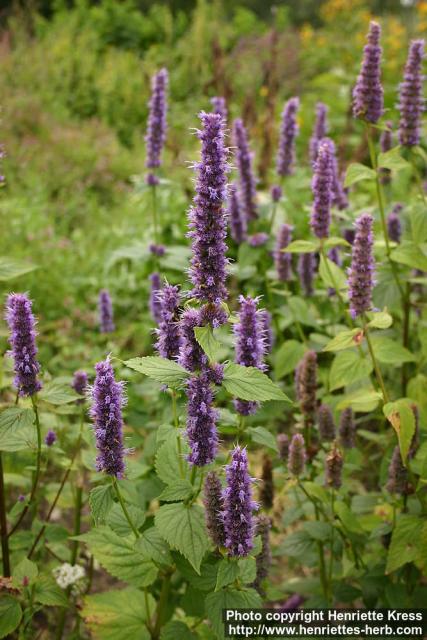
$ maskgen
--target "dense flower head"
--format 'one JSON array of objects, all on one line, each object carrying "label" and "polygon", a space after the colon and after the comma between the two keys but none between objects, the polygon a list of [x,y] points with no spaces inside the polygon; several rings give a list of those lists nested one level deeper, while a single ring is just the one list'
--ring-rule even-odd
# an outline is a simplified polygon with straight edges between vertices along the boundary
[{"label": "dense flower head", "polygon": [[355,225],[356,229],[356,233],[352,249],[351,267],[348,272],[350,311],[353,318],[371,309],[372,303],[372,292],[374,284],[374,275],[375,265],[372,253],[374,239],[372,230],[373,224],[373,217],[369,214],[364,212],[356,221]]},{"label": "dense flower head", "polygon": [[292,610],[298,609],[304,602],[305,601],[304,597],[298,594],[293,594],[280,606],[279,610],[283,611]]},{"label": "dense flower head", "polygon": [[88,386],[88,374],[84,371],[79,370],[74,373],[72,383],[71,385],[73,389],[78,395],[83,397],[76,402],[80,404],[84,402],[84,397],[86,393]]},{"label": "dense flower head", "polygon": [[[380,138],[380,148],[382,153],[389,151],[393,145],[393,133],[392,129],[393,125],[392,121],[388,121],[384,124],[386,125],[386,129],[382,131]],[[383,184],[389,184],[391,180],[391,172],[389,169],[382,167],[380,170],[380,179]]]},{"label": "dense flower head", "polygon": [[194,287],[190,294],[201,301],[218,304],[227,298],[227,290],[225,285],[227,261],[226,256],[227,247],[226,243],[227,225],[223,204],[226,194],[226,174],[228,170],[227,157],[228,151],[224,144],[224,121],[219,114],[203,112],[199,114],[203,129],[196,131],[201,143],[201,161],[194,165],[197,172],[196,195],[189,213],[189,236],[192,241],[192,258],[190,263],[189,276]]},{"label": "dense flower head", "polygon": [[272,201],[275,203],[279,202],[282,196],[282,189],[280,185],[273,185],[270,192],[271,194]]},{"label": "dense flower head", "polygon": [[273,504],[274,496],[274,492],[273,471],[272,462],[270,457],[264,454],[263,460],[261,478],[261,484],[259,498],[260,496],[260,502],[264,509],[268,510],[272,508]]},{"label": "dense flower head", "polygon": [[108,290],[102,289],[99,293],[99,300],[98,304],[99,314],[99,321],[100,329],[101,333],[112,333],[115,329],[112,300]]},{"label": "dense flower head", "polygon": [[328,405],[322,404],[318,409],[317,415],[318,417],[318,422],[319,436],[321,441],[330,441],[334,440],[335,436],[336,429],[331,409]]},{"label": "dense flower head", "polygon": [[277,443],[280,461],[286,461],[287,459],[289,448],[289,438],[287,434],[281,433],[277,435]]},{"label": "dense flower head", "polygon": [[178,359],[179,364],[189,371],[192,372],[207,366],[208,360],[206,355],[195,338],[194,329],[203,325],[201,318],[200,310],[195,309],[187,309],[182,314],[180,322],[181,344]]},{"label": "dense flower head", "polygon": [[313,283],[314,275],[316,267],[316,257],[314,253],[303,253],[299,255],[297,269],[300,283],[302,290],[306,296],[311,296],[313,293]]},{"label": "dense flower head", "polygon": [[416,40],[411,42],[409,49],[408,56],[404,72],[404,79],[400,86],[399,106],[400,116],[398,135],[400,145],[409,146],[419,145],[421,136],[421,117],[425,107],[422,91],[423,87],[422,62],[424,55],[424,40]]},{"label": "dense flower head", "polygon": [[147,174],[146,175],[145,180],[147,185],[151,187],[154,187],[160,184],[160,178],[153,173],[151,172]]},{"label": "dense flower head", "polygon": [[47,433],[44,440],[46,446],[50,447],[56,442],[57,438],[55,431],[54,431],[50,429]]},{"label": "dense flower head", "polygon": [[213,393],[210,384],[210,379],[206,372],[202,372],[199,376],[194,376],[187,382],[186,393],[188,401],[187,408],[187,423],[186,434],[191,451],[188,457],[188,461],[192,464],[200,467],[209,464],[214,461],[217,452],[218,444],[218,437],[216,425],[219,415],[218,411],[213,408]]},{"label": "dense flower head", "polygon": [[339,436],[341,444],[345,448],[351,448],[355,446],[356,425],[354,419],[354,415],[353,411],[351,407],[347,407],[341,414],[340,418],[339,427]]},{"label": "dense flower head", "polygon": [[331,209],[333,198],[333,176],[332,153],[331,141],[324,140],[319,145],[317,157],[314,168],[314,173],[312,181],[313,203],[310,223],[314,234],[319,238],[327,238],[329,235],[329,229],[331,217]]},{"label": "dense flower head", "polygon": [[223,518],[222,514],[224,506],[223,504],[222,487],[220,479],[214,471],[210,471],[205,478],[203,502],[205,507],[205,512],[206,526],[210,537],[214,545],[218,547],[225,547],[225,532]]},{"label": "dense flower head", "polygon": [[239,193],[243,214],[247,222],[258,218],[256,198],[256,180],[253,171],[252,163],[253,155],[249,148],[248,135],[242,120],[237,118],[233,124],[233,143],[236,148],[236,161],[239,174]]},{"label": "dense flower head", "polygon": [[241,244],[246,239],[247,231],[247,225],[246,218],[243,214],[239,201],[237,187],[236,183],[233,183],[229,186],[227,204],[227,216],[230,228],[230,235],[236,244]]},{"label": "dense flower head", "polygon": [[393,452],[388,470],[388,478],[386,488],[389,493],[395,493],[403,495],[408,494],[408,472],[403,464],[399,447],[398,445],[394,448]]},{"label": "dense flower head", "polygon": [[261,540],[261,551],[256,557],[256,578],[252,585],[264,598],[265,594],[262,583],[268,576],[269,570],[272,562],[272,558],[270,542],[270,531],[272,524],[270,518],[264,515],[259,515],[256,520],[255,531],[256,535],[259,535]]},{"label": "dense flower head", "polygon": [[147,125],[147,131],[145,139],[146,143],[146,168],[156,168],[160,166],[161,162],[161,156],[166,137],[167,122],[166,119],[167,105],[166,94],[168,82],[168,73],[166,69],[161,69],[158,73],[153,76],[151,86],[152,92],[149,104],[149,115]]},{"label": "dense flower head", "polygon": [[254,527],[253,511],[259,506],[252,500],[252,479],[249,475],[246,449],[236,446],[232,452],[231,461],[226,467],[226,475],[227,485],[223,492],[224,506],[223,514],[226,537],[225,545],[230,556],[246,556],[253,547]]},{"label": "dense flower head", "polygon": [[258,232],[248,237],[247,240],[248,244],[252,247],[259,247],[265,245],[269,239],[269,235],[267,233],[263,232]]},{"label": "dense flower head", "polygon": [[226,101],[224,97],[220,96],[213,96],[210,100],[213,110],[213,112],[221,116],[224,122],[227,122],[228,113]]},{"label": "dense flower head", "polygon": [[401,205],[396,205],[387,217],[387,232],[390,240],[396,243],[400,243],[402,232],[402,227],[401,220],[398,212],[402,209]]},{"label": "dense flower head", "polygon": [[313,164],[317,160],[318,148],[322,139],[326,137],[328,131],[327,118],[328,107],[323,102],[318,102],[316,106],[316,116],[315,123],[309,145],[310,160]]},{"label": "dense flower head", "polygon": [[297,371],[297,397],[299,401],[301,413],[303,414],[306,423],[312,424],[316,413],[317,373],[317,354],[313,351],[308,351],[304,356],[298,366]]},{"label": "dense flower head", "polygon": [[381,82],[381,65],[382,47],[380,46],[381,26],[377,23],[372,21],[370,25],[360,71],[356,84],[353,90],[353,113],[354,117],[363,119],[373,124],[377,123],[383,113],[383,88]]},{"label": "dense flower head", "polygon": [[343,236],[346,241],[351,245],[353,245],[355,237],[355,229],[353,228],[349,228],[351,229],[345,229],[343,232]]},{"label": "dense flower head", "polygon": [[179,312],[180,298],[179,287],[167,284],[158,293],[160,305],[160,315],[161,319],[157,331],[156,329],[157,339],[155,347],[161,357],[171,359],[177,358],[181,345],[181,337],[179,319]]},{"label": "dense flower head", "polygon": [[37,333],[35,328],[36,324],[35,318],[32,312],[32,303],[26,294],[13,293],[8,296],[6,307],[6,319],[9,327],[10,333],[9,341],[11,346],[11,351],[14,361],[14,368],[15,376],[14,383],[20,395],[25,396],[32,396],[40,390],[42,385],[38,378],[38,374],[40,371],[40,365],[37,359],[36,337]]},{"label": "dense flower head", "polygon": [[150,290],[149,306],[152,317],[158,324],[161,320],[161,306],[159,296],[162,286],[160,275],[158,272],[153,272],[149,277],[151,285]]},{"label": "dense flower head", "polygon": [[342,482],[343,456],[338,446],[335,444],[326,457],[325,462],[325,485],[334,489],[340,489]]},{"label": "dense flower head", "polygon": [[115,381],[114,372],[109,357],[104,361],[98,362],[95,366],[96,375],[94,384],[91,390],[92,403],[90,412],[94,425],[98,455],[96,461],[98,470],[119,478],[123,476],[125,467],[124,460],[125,450],[123,444],[123,425],[122,408],[125,404],[124,391],[124,383]]},{"label": "dense flower head", "polygon": [[278,279],[283,282],[291,280],[292,276],[292,254],[282,251],[292,242],[292,236],[293,226],[283,223],[278,230],[276,246],[275,245],[274,258]]},{"label": "dense flower head", "polygon": [[297,477],[303,474],[305,468],[306,458],[307,458],[304,437],[300,434],[295,434],[292,438],[289,446],[288,457],[288,470],[292,475]]},{"label": "dense flower head", "polygon": [[261,309],[258,313],[261,320],[264,342],[264,350],[265,354],[270,353],[274,344],[274,335],[272,327],[272,316],[270,312],[265,309]]},{"label": "dense flower head", "polygon": [[332,179],[332,204],[340,210],[343,210],[347,208],[349,204],[347,192],[348,190],[344,188],[339,169],[336,148],[334,141],[328,138],[324,140],[329,144],[331,161]]},{"label": "dense flower head", "polygon": [[295,140],[299,130],[297,122],[297,113],[299,106],[299,97],[292,97],[285,103],[281,118],[281,123],[280,134],[276,164],[276,168],[278,175],[283,176],[292,175],[295,161]]},{"label": "dense flower head", "polygon": [[153,243],[149,245],[149,250],[151,254],[156,256],[158,257],[162,257],[166,254],[166,249],[164,245],[158,244],[153,244]]}]

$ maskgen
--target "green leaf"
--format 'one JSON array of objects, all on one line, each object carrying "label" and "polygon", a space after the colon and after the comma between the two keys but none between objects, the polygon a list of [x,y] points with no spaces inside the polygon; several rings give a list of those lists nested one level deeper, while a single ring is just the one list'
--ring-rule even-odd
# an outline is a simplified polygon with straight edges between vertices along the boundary
[{"label": "green leaf", "polygon": [[109,484],[96,487],[91,490],[89,496],[89,503],[92,516],[96,526],[100,523],[105,521],[106,517],[108,514],[114,503],[113,496],[113,487]]},{"label": "green leaf", "polygon": [[262,601],[258,593],[252,589],[242,590],[224,589],[217,592],[213,592],[206,597],[205,604],[205,610],[207,615],[218,638],[223,639],[225,630],[222,615],[223,609],[258,608],[262,608]]},{"label": "green leaf", "polygon": [[224,374],[223,385],[232,396],[245,400],[259,401],[278,400],[291,403],[290,399],[282,392],[280,388],[273,383],[268,376],[255,367],[246,367],[231,363],[226,363],[224,370]]},{"label": "green leaf", "polygon": [[396,432],[398,438],[401,455],[403,463],[406,464],[408,454],[416,428],[415,418],[410,399],[402,398],[394,402],[387,403],[383,408],[384,414],[392,425]]},{"label": "green leaf", "polygon": [[344,238],[340,237],[335,237],[331,236],[331,237],[325,239],[324,241],[324,245],[326,249],[334,248],[335,247],[340,246],[349,248],[351,245]]},{"label": "green leaf", "polygon": [[415,244],[419,244],[425,242],[427,239],[427,220],[426,209],[425,205],[421,204],[419,205],[415,204],[412,209],[410,213],[410,222],[412,239]]},{"label": "green leaf", "polygon": [[157,568],[152,562],[142,555],[136,546],[134,538],[124,538],[119,536],[107,527],[101,526],[75,538],[86,543],[90,551],[99,562],[111,575],[124,581],[135,587],[143,587],[148,586],[153,583],[157,576]]},{"label": "green leaf", "polygon": [[192,632],[190,628],[183,622],[178,620],[171,620],[162,627],[160,635],[160,640],[197,640],[198,636]]},{"label": "green leaf", "polygon": [[189,374],[184,368],[180,366],[177,362],[156,356],[148,356],[144,357],[139,357],[128,360],[123,363],[128,367],[153,379],[172,388],[176,389],[182,386],[183,382],[188,378]]},{"label": "green leaf", "polygon": [[[175,485],[180,475],[179,455],[177,445],[176,438],[170,438],[161,445],[157,452],[155,463],[156,472],[161,481],[168,485]],[[187,466],[186,468],[186,475],[188,475]]]},{"label": "green leaf", "polygon": [[19,407],[11,407],[4,410],[0,415],[0,450],[13,452],[35,447],[36,441],[36,432],[34,426],[35,415],[33,410],[29,408],[24,409]]},{"label": "green leaf", "polygon": [[282,344],[276,354],[275,361],[275,369],[274,367],[275,374],[278,379],[282,378],[289,373],[293,372],[305,353],[305,346],[296,340],[288,340]]},{"label": "green leaf", "polygon": [[242,583],[246,585],[250,585],[255,581],[257,569],[256,566],[256,559],[251,556],[247,556],[247,557],[239,559],[238,563],[239,567],[239,578]]},{"label": "green leaf", "polygon": [[401,146],[397,146],[384,153],[380,153],[377,160],[378,164],[378,167],[396,171],[407,168],[411,166],[400,154]]},{"label": "green leaf", "polygon": [[420,536],[423,526],[423,520],[417,516],[411,515],[400,515],[397,520],[392,536],[387,558],[386,573],[389,574],[405,564],[416,560],[420,552]]},{"label": "green leaf", "polygon": [[52,380],[44,386],[37,396],[44,401],[54,405],[62,405],[76,401],[79,397],[70,386],[59,381]]},{"label": "green leaf", "polygon": [[210,362],[216,362],[218,359],[218,353],[221,348],[221,343],[214,337],[212,328],[209,326],[205,326],[201,327],[195,327],[194,330],[195,337],[197,341],[206,355],[207,355]]},{"label": "green leaf", "polygon": [[31,265],[6,256],[0,256],[0,281],[7,281],[28,273],[33,271],[39,267],[36,265]]},{"label": "green leaf", "polygon": [[382,395],[371,388],[364,389],[361,389],[351,394],[345,396],[337,405],[337,410],[342,410],[349,406],[353,408],[354,411],[359,412],[369,412],[375,409],[382,399]]},{"label": "green leaf", "polygon": [[381,363],[399,365],[405,362],[412,362],[416,360],[415,356],[398,342],[386,337],[377,336],[373,336],[371,340],[376,359]]},{"label": "green leaf", "polygon": [[173,548],[180,552],[191,564],[198,573],[200,573],[200,565],[203,558],[209,547],[209,543],[205,526],[204,510],[198,505],[185,505],[182,503],[174,503],[161,506],[155,516],[155,524],[160,534],[168,543]]},{"label": "green leaf", "polygon": [[320,256],[319,275],[326,286],[340,291],[348,289],[347,278],[343,270],[328,258],[327,259],[322,255]]},{"label": "green leaf", "polygon": [[347,169],[347,170],[344,182],[344,187],[348,187],[360,181],[365,180],[376,180],[376,172],[371,168],[359,163],[351,163]]},{"label": "green leaf", "polygon": [[50,575],[40,575],[34,586],[34,600],[46,606],[59,606],[68,607],[69,603],[65,593]]},{"label": "green leaf", "polygon": [[163,565],[172,565],[172,557],[169,551],[169,549],[166,543],[156,528],[153,525],[152,527],[142,532],[141,536],[136,541],[135,546],[145,559],[151,560],[155,563]]},{"label": "green leaf", "polygon": [[399,245],[397,248],[393,249],[390,256],[393,261],[403,264],[412,268],[427,271],[427,256],[417,244],[408,241]]},{"label": "green leaf", "polygon": [[25,577],[31,584],[38,575],[38,571],[37,564],[28,559],[29,558],[24,557],[15,567],[12,574],[13,580],[14,585],[21,588]]},{"label": "green leaf", "polygon": [[362,329],[357,329],[346,330],[341,332],[334,337],[323,349],[323,351],[338,351],[350,348],[355,347],[359,344],[363,334]]},{"label": "green leaf", "polygon": [[[121,506],[119,503],[115,503],[112,507],[107,518],[107,524],[112,528],[114,532],[123,537],[130,536],[133,534],[133,530],[124,514]],[[131,504],[126,506],[131,520],[137,530],[145,523],[145,512],[137,506]]]},{"label": "green leaf", "polygon": [[308,304],[305,300],[297,296],[293,296],[287,299],[287,304],[290,310],[293,320],[304,325],[317,327],[317,321],[315,317],[311,314]]},{"label": "green leaf", "polygon": [[351,533],[359,534],[363,534],[363,530],[360,524],[358,519],[350,509],[344,502],[340,501],[334,501],[334,510],[346,529]]},{"label": "green leaf", "polygon": [[310,521],[304,523],[303,528],[313,540],[323,542],[330,538],[332,529],[330,523],[323,522],[319,521]]},{"label": "green leaf", "polygon": [[251,427],[247,429],[247,430],[251,437],[252,441],[267,447],[273,451],[277,453],[278,452],[278,448],[276,440],[273,434],[269,432],[266,428],[260,426],[258,427]]},{"label": "green leaf", "polygon": [[314,252],[318,250],[318,244],[312,241],[302,240],[297,240],[292,242],[288,245],[281,251],[288,253],[310,253]]},{"label": "green leaf", "polygon": [[329,376],[330,392],[343,387],[369,376],[373,368],[371,361],[361,356],[358,352],[347,350],[338,353],[333,360]]},{"label": "green leaf", "polygon": [[0,638],[4,638],[13,632],[18,626],[22,617],[22,611],[19,602],[14,598],[8,595],[0,595]]},{"label": "green leaf", "polygon": [[[134,638],[140,640],[149,640],[150,635],[145,625],[147,619],[146,598],[144,593],[135,589],[128,588],[120,590],[109,590],[103,593],[86,596],[81,614],[86,624],[97,640],[127,640]],[[148,607],[151,614],[155,611],[156,604],[152,596],[148,593]]]},{"label": "green leaf", "polygon": [[390,327],[393,323],[393,319],[391,315],[384,311],[382,312],[373,312],[368,314],[368,318],[371,320],[368,323],[368,327],[376,328],[381,329],[386,329]]},{"label": "green leaf", "polygon": [[302,486],[303,486],[305,490],[309,495],[309,496],[318,500],[325,504],[329,504],[329,498],[328,493],[323,486],[313,482],[304,482]]},{"label": "green leaf", "polygon": [[239,567],[237,561],[226,558],[220,561],[218,569],[216,586],[215,591],[219,590],[223,587],[228,585],[234,582],[239,574]]},{"label": "green leaf", "polygon": [[171,502],[180,501],[185,500],[190,497],[193,491],[193,485],[187,480],[181,480],[177,479],[179,480],[175,480],[174,484],[169,486],[164,489],[162,493],[158,497],[158,501]]}]

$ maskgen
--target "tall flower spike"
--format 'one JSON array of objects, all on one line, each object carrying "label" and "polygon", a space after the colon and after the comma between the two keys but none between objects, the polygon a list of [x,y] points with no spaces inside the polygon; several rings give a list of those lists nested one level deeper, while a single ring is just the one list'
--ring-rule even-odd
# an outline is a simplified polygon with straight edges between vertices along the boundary
[{"label": "tall flower spike", "polygon": [[223,519],[222,515],[224,506],[223,502],[221,481],[214,471],[210,471],[207,475],[204,485],[204,496],[203,500],[205,508],[205,514],[207,530],[214,545],[218,547],[225,547],[225,532]]},{"label": "tall flower spike", "polygon": [[312,163],[315,163],[317,159],[318,148],[320,143],[322,139],[326,137],[328,131],[327,120],[327,116],[328,108],[323,102],[318,102],[316,106],[316,116],[315,123],[312,136],[311,135],[309,146],[310,159]]},{"label": "tall flower spike", "polygon": [[[263,371],[267,368],[263,361],[265,350],[264,332],[261,318],[257,308],[258,299],[248,297],[240,296],[239,322],[233,325],[233,329],[235,338],[235,351],[236,355],[235,360],[237,364],[249,367],[255,367]],[[236,410],[242,415],[249,415],[255,413],[259,405],[256,401],[235,400],[235,404]]]},{"label": "tall flower spike", "polygon": [[202,326],[202,321],[200,311],[195,309],[188,309],[182,314],[180,322],[181,344],[178,360],[179,364],[189,371],[192,372],[206,367],[208,363],[207,357],[200,346],[195,337],[194,328]]},{"label": "tall flower spike", "polygon": [[149,115],[147,125],[147,131],[145,139],[146,143],[146,168],[156,168],[160,166],[161,162],[161,156],[166,137],[166,132],[167,126],[166,115],[167,109],[166,94],[168,82],[168,73],[166,69],[161,69],[158,73],[153,76],[151,85],[152,91],[151,97],[149,103]]},{"label": "tall flower spike", "polygon": [[32,303],[26,294],[13,293],[8,296],[6,307],[6,318],[10,331],[9,341],[11,346],[11,351],[14,361],[14,366],[15,378],[14,383],[20,395],[25,396],[32,396],[40,390],[42,385],[38,378],[38,374],[40,370],[40,366],[37,360],[36,333],[36,321],[32,312]]},{"label": "tall flower spike", "polygon": [[226,122],[228,117],[228,113],[226,101],[224,97],[218,96],[213,96],[210,100],[214,113],[219,114],[223,119],[224,123]]},{"label": "tall flower spike", "polygon": [[373,124],[377,123],[383,113],[383,88],[381,82],[381,61],[382,49],[380,45],[381,28],[379,24],[375,22],[371,22],[367,38],[367,44],[364,48],[364,53],[360,72],[355,86],[353,90],[353,113],[354,117],[363,119]]},{"label": "tall flower spike", "polygon": [[342,413],[340,418],[339,429],[339,436],[341,444],[345,448],[353,448],[355,444],[356,427],[354,419],[354,414],[352,408],[348,407],[349,408],[344,409]]},{"label": "tall flower spike", "polygon": [[178,356],[181,345],[181,337],[179,319],[179,314],[180,296],[178,286],[175,286],[166,284],[158,294],[160,305],[160,315],[161,319],[157,331],[156,329],[157,339],[155,347],[162,358],[174,359]]},{"label": "tall flower spike", "polygon": [[274,492],[273,471],[271,458],[269,456],[265,455],[263,459],[262,471],[261,480],[262,482],[260,490],[260,501],[264,509],[268,510],[272,508],[273,504],[274,496]]},{"label": "tall flower spike", "polygon": [[335,436],[336,429],[333,417],[332,412],[329,406],[322,404],[318,410],[318,424],[320,440],[323,441],[330,441],[334,440]]},{"label": "tall flower spike", "polygon": [[299,401],[301,413],[302,413],[306,424],[313,424],[316,411],[317,374],[317,354],[313,351],[308,351],[298,365],[298,373],[297,377],[298,385],[297,394]]},{"label": "tall flower spike", "polygon": [[227,261],[226,256],[227,247],[226,243],[227,227],[226,218],[223,207],[223,202],[226,194],[227,150],[224,144],[224,122],[221,116],[213,113],[209,114],[203,112],[199,115],[203,128],[196,133],[201,141],[201,162],[194,164],[197,172],[195,204],[189,211],[189,229],[188,235],[192,240],[192,258],[190,263],[189,276],[194,287],[191,294],[200,301],[215,305],[218,305],[227,298],[227,290],[225,285]]},{"label": "tall flower spike", "polygon": [[241,244],[246,239],[247,233],[247,228],[246,218],[243,214],[239,201],[237,189],[237,185],[233,183],[229,186],[227,205],[227,215],[230,227],[230,233],[232,238],[237,244]]},{"label": "tall flower spike", "polygon": [[113,309],[111,297],[109,293],[105,288],[99,292],[99,319],[100,329],[101,333],[112,333],[115,329],[113,314]]},{"label": "tall flower spike", "polygon": [[404,146],[411,147],[419,144],[421,136],[421,117],[424,110],[424,101],[422,93],[423,87],[422,63],[424,55],[424,40],[416,40],[411,42],[409,49],[408,56],[404,72],[404,79],[400,86],[399,106],[400,116],[398,135],[399,143]]},{"label": "tall flower spike", "polygon": [[247,222],[258,218],[256,198],[256,180],[253,172],[252,161],[253,154],[250,151],[247,132],[241,119],[236,119],[233,124],[233,143],[236,148],[235,154],[239,175],[239,186],[240,200],[243,212]]},{"label": "tall flower spike", "polygon": [[402,227],[400,217],[399,215],[402,209],[403,208],[401,204],[397,204],[390,213],[387,218],[387,230],[389,238],[392,242],[400,243],[402,232]]},{"label": "tall flower spike", "polygon": [[153,320],[158,324],[161,320],[161,306],[159,296],[159,294],[162,288],[160,274],[154,271],[149,277],[151,284],[149,303],[150,310]]},{"label": "tall flower spike", "polygon": [[403,464],[399,447],[398,445],[394,448],[388,471],[388,480],[386,486],[387,491],[390,493],[397,493],[403,495],[408,494],[408,474],[407,470]]},{"label": "tall flower spike", "polygon": [[289,446],[288,459],[288,470],[292,475],[297,477],[303,474],[305,468],[306,458],[307,458],[306,453],[304,438],[301,434],[295,434],[292,438]]},{"label": "tall flower spike", "polygon": [[275,339],[272,327],[272,315],[267,309],[263,309],[258,312],[261,320],[262,329],[263,333],[264,345],[264,349],[265,355],[270,353],[274,344]]},{"label": "tall flower spike", "polygon": [[278,279],[283,282],[288,281],[292,278],[292,254],[282,251],[288,246],[292,240],[292,226],[284,223],[280,227],[278,233],[274,256],[275,263]]},{"label": "tall flower spike", "polygon": [[346,190],[343,186],[340,174],[335,143],[331,139],[327,138],[325,141],[329,144],[331,159],[332,181],[332,195],[333,193],[332,202],[333,206],[336,206],[339,210],[343,210],[347,208],[349,204]]},{"label": "tall flower spike", "polygon": [[186,393],[188,399],[187,412],[187,426],[186,433],[191,450],[188,459],[191,464],[201,467],[209,464],[214,461],[217,452],[218,444],[218,436],[216,427],[216,423],[218,419],[218,412],[213,407],[213,394],[210,385],[209,377],[205,371],[201,374],[190,379],[187,384]]},{"label": "tall flower spike", "polygon": [[297,123],[297,113],[299,106],[299,97],[292,97],[285,103],[281,118],[281,126],[276,165],[277,175],[284,176],[292,175],[295,161],[295,140],[299,130]]},{"label": "tall flower spike", "polygon": [[343,456],[336,443],[326,457],[325,462],[325,482],[326,486],[336,489],[340,489],[342,482]]},{"label": "tall flower spike", "polygon": [[116,382],[112,366],[109,357],[95,365],[96,376],[94,384],[91,390],[92,402],[90,412],[94,425],[98,455],[96,460],[97,464],[97,470],[119,478],[123,476],[125,467],[124,460],[125,450],[123,446],[123,427],[122,408],[125,403],[123,382]]},{"label": "tall flower spike", "polygon": [[76,371],[73,376],[72,384],[71,385],[73,389],[78,395],[82,396],[82,398],[75,401],[79,404],[82,404],[84,401],[84,397],[86,393],[88,386],[88,374],[84,371]]},{"label": "tall flower spike", "polygon": [[246,449],[236,446],[232,453],[231,463],[226,466],[226,475],[227,485],[223,493],[224,503],[224,522],[226,537],[225,545],[230,556],[246,556],[253,547],[254,525],[253,511],[259,506],[252,499],[252,489],[251,485],[253,481],[248,472],[248,463]]},{"label": "tall flower spike", "polygon": [[374,284],[374,274],[375,266],[372,253],[373,243],[373,235],[372,231],[373,223],[373,217],[369,214],[364,212],[356,221],[356,233],[352,249],[352,253],[351,266],[348,272],[350,311],[353,318],[362,314],[371,309],[372,303],[372,292]]},{"label": "tall flower spike", "polygon": [[273,185],[270,192],[272,201],[275,203],[279,202],[283,194],[283,193],[282,189],[280,185]]},{"label": "tall flower spike", "polygon": [[303,291],[306,296],[311,296],[313,293],[313,283],[314,275],[316,264],[316,258],[314,253],[303,253],[299,255],[297,268],[299,277],[300,284]]},{"label": "tall flower spike", "polygon": [[280,433],[277,437],[277,445],[279,453],[279,457],[282,462],[286,461],[288,456],[289,446],[289,438],[286,434],[282,433]]},{"label": "tall flower spike", "polygon": [[256,557],[256,577],[254,582],[252,585],[262,596],[266,596],[261,583],[267,578],[272,561],[272,557],[270,543],[270,536],[271,522],[270,518],[264,515],[259,515],[256,520],[256,535],[259,535],[261,539],[261,551]]},{"label": "tall flower spike", "polygon": [[327,238],[329,235],[329,230],[331,215],[331,207],[333,199],[333,182],[332,149],[329,141],[324,141],[319,144],[317,159],[315,165],[312,183],[313,203],[310,223],[314,234],[319,238]]},{"label": "tall flower spike", "polygon": [[[380,138],[380,148],[382,153],[389,151],[393,145],[393,133],[392,131],[393,125],[392,121],[387,121],[385,124],[387,128],[382,131]],[[380,168],[380,178],[382,184],[389,184],[391,180],[391,171],[386,168]]]}]

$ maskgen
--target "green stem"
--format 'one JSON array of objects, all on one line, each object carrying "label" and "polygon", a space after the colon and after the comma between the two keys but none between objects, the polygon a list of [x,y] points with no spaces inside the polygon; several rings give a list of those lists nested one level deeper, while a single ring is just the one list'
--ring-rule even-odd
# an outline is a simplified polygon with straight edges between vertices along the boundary
[{"label": "green stem", "polygon": [[334,519],[334,505],[335,493],[333,488],[331,491],[331,498],[332,530],[331,534],[330,555],[329,567],[328,578],[328,589],[330,602],[329,603],[331,607],[333,604],[333,590],[332,585],[333,563],[333,555],[334,535],[335,529],[333,525]]},{"label": "green stem", "polygon": [[156,186],[152,184],[151,188],[152,198],[152,211],[153,219],[154,235],[155,245],[159,244],[159,231],[158,224],[157,207],[157,203]]},{"label": "green stem", "polygon": [[156,621],[153,631],[152,635],[154,639],[158,639],[163,620],[165,606],[167,602],[168,598],[170,584],[171,578],[171,574],[167,574],[163,581],[159,602],[157,610]]},{"label": "green stem", "polygon": [[3,469],[2,456],[0,451],[0,520],[1,542],[2,552],[3,574],[4,577],[10,577],[10,563],[8,539],[5,494],[4,474]]},{"label": "green stem", "polygon": [[270,235],[272,233],[276,216],[277,210],[277,204],[275,201],[272,206],[272,213],[270,221]]},{"label": "green stem", "polygon": [[191,471],[190,481],[194,486],[194,482],[196,477],[197,469],[196,465],[193,465]]},{"label": "green stem", "polygon": [[117,478],[113,476],[112,483],[114,488],[120,504],[123,512],[128,523],[136,538],[139,538],[139,533],[132,520],[127,509],[120,490],[118,485]]},{"label": "green stem", "polygon": [[383,403],[388,403],[389,401],[388,393],[387,393],[382,375],[379,365],[376,358],[371,340],[368,326],[366,317],[364,314],[363,319],[363,328],[369,351],[371,359],[375,372],[376,377],[379,385],[381,389],[383,397]]},{"label": "green stem", "polygon": [[424,204],[425,206],[427,203],[426,197],[422,181],[414,155],[411,148],[411,154],[410,154],[413,171],[416,183]]},{"label": "green stem", "polygon": [[172,390],[172,406],[174,426],[176,430],[176,436],[178,456],[178,461],[181,478],[185,478],[185,472],[183,464],[181,440],[179,433],[179,421],[177,409],[177,395],[175,390]]},{"label": "green stem", "polygon": [[[82,499],[83,491],[83,487],[79,484],[76,489],[75,511],[74,530],[73,535],[76,536],[80,535],[81,517]],[[74,565],[76,564],[78,552],[79,542],[78,540],[74,540],[73,543],[71,558],[71,564]]]},{"label": "green stem", "polygon": [[[323,591],[325,599],[328,600],[328,589],[326,573],[326,569],[323,546],[319,540],[317,543],[319,559],[319,566],[320,578]],[[303,486],[300,480],[298,478],[298,486],[313,505],[315,513],[315,517],[316,521],[319,521],[319,510],[317,505],[315,501],[308,493]]]}]

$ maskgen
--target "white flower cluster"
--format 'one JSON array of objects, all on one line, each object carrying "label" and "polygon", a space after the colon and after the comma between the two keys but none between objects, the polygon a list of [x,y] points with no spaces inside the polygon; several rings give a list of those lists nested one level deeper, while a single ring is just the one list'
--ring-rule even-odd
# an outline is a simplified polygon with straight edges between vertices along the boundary
[{"label": "white flower cluster", "polygon": [[66,589],[67,587],[76,583],[81,579],[85,577],[85,569],[78,565],[72,565],[68,563],[65,563],[60,566],[52,570],[52,572],[58,585],[63,589]]}]

